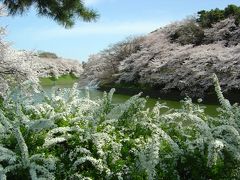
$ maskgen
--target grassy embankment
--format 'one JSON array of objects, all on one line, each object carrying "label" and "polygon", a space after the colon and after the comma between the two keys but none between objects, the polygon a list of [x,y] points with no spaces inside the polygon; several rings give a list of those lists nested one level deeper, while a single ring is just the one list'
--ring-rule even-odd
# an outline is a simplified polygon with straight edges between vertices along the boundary
[{"label": "grassy embankment", "polygon": [[63,75],[59,77],[57,78],[59,79],[54,80],[54,78],[50,77],[44,78],[40,78],[40,84],[43,86],[61,85],[70,85],[76,82],[78,79],[77,77],[73,75],[67,74],[68,75]]}]

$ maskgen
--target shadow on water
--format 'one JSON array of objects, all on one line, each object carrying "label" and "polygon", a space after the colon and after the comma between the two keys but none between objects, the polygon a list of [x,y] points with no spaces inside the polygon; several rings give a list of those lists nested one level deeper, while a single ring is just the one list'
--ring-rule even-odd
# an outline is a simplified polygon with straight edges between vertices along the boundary
[{"label": "shadow on water", "polygon": [[[154,106],[158,100],[160,103],[164,103],[166,105],[171,109],[180,109],[182,105],[182,103],[178,101],[168,100],[164,100],[153,98],[147,98],[147,102],[146,106],[150,108],[154,107]],[[218,105],[200,104],[200,106],[204,106],[206,114],[210,115],[211,116],[215,116],[217,115],[217,111],[216,109],[220,106]],[[113,103],[118,104],[118,103],[122,103],[126,101],[131,97],[130,95],[120,94],[115,93],[113,96]],[[89,94],[91,99],[95,100],[100,98],[103,96],[103,92],[99,90],[95,89],[89,89]],[[66,88],[70,88],[73,86],[71,85],[56,85],[55,88],[61,88],[59,89]],[[43,86],[43,88],[45,91],[50,93],[51,90],[53,86]],[[86,94],[85,90],[83,88],[82,92],[82,96],[85,96]]]}]

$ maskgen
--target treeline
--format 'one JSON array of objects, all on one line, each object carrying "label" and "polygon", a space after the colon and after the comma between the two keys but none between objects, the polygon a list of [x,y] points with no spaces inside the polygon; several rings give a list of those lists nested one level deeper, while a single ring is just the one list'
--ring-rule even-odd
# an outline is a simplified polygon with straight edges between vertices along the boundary
[{"label": "treeline", "polygon": [[208,11],[203,10],[198,12],[198,16],[197,21],[200,25],[200,26],[204,28],[208,28],[212,27],[213,24],[218,22],[222,20],[230,17],[234,17],[235,19],[235,24],[238,25],[239,25],[240,21],[240,7],[239,7],[235,5],[231,4],[232,5],[228,5],[225,9],[221,10],[217,8],[212,10]]},{"label": "treeline", "polygon": [[[213,25],[225,19],[230,18],[233,20],[233,25],[231,30],[229,31],[233,31],[237,28],[233,28],[239,26],[240,20],[240,7],[239,7],[235,5],[228,5],[225,9],[221,10],[217,8],[208,11],[204,10],[198,12],[198,16],[196,18],[188,19],[174,31],[169,35],[171,42],[173,42],[178,43],[182,45],[191,44],[195,45],[208,44],[209,42],[209,37],[206,37],[206,30],[210,28],[214,28]],[[231,37],[230,33],[226,33],[222,39],[227,39]]]}]

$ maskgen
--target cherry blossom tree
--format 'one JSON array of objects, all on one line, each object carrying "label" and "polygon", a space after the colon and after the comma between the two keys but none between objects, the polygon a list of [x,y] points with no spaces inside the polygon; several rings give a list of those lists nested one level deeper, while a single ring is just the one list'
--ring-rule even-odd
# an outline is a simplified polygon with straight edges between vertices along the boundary
[{"label": "cherry blossom tree", "polygon": [[[73,61],[65,60],[60,58],[56,59],[46,58],[41,58],[37,56],[34,52],[20,51],[16,50],[12,48],[10,43],[5,40],[6,34],[6,27],[0,27],[0,94],[1,96],[12,86],[18,85],[22,83],[27,80],[31,81],[35,84],[37,84],[39,80],[37,79],[40,77],[48,77],[52,75],[57,77],[66,74],[73,74],[78,78],[82,71],[82,65],[77,61]],[[0,6],[0,16],[2,17],[6,16],[5,10],[4,6]]]},{"label": "cherry blossom tree", "polygon": [[[39,82],[38,81],[37,74],[32,70],[31,66],[31,62],[33,58],[33,54],[29,52],[21,51],[14,50],[11,46],[10,43],[5,41],[6,32],[6,28],[4,27],[0,27],[0,90],[1,96],[9,87],[9,86],[13,85],[17,83],[19,84],[23,82],[24,81],[29,80],[35,83]],[[0,6],[0,15],[1,17],[6,16],[5,10],[4,6]]]},{"label": "cherry blossom tree", "polygon": [[[114,56],[109,56],[113,63],[105,58],[101,53],[91,57],[87,63],[85,73],[87,78],[91,77],[91,80],[97,81],[102,88],[114,85],[118,87],[124,84],[139,87],[139,91],[143,90],[142,87],[146,87],[150,90],[157,91],[159,95],[166,95],[177,94],[177,98],[188,96],[192,98],[207,98],[208,95],[212,97],[211,90],[213,88],[210,77],[214,73],[216,73],[223,88],[223,94],[229,94],[239,90],[240,78],[239,68],[240,64],[239,58],[240,56],[239,50],[240,46],[239,44],[240,40],[239,36],[240,32],[240,28],[235,23],[234,18],[227,18],[215,24],[210,28],[202,29],[204,36],[202,36],[201,44],[195,43],[190,36],[195,35],[190,33],[183,33],[182,28],[194,33],[200,27],[194,24],[192,19],[187,19],[180,22],[176,22],[164,27],[158,29],[146,35],[141,42],[138,50],[132,52],[126,56],[121,56],[121,51],[115,51]],[[179,37],[173,41],[172,36],[172,35],[179,31]],[[119,62],[117,57],[123,57]],[[228,96],[229,99],[235,101],[235,99]],[[112,69],[112,64],[114,64],[114,72]],[[105,81],[104,77],[108,78],[108,81]],[[104,55],[106,56],[106,51]],[[194,28],[192,29],[193,24]]]}]

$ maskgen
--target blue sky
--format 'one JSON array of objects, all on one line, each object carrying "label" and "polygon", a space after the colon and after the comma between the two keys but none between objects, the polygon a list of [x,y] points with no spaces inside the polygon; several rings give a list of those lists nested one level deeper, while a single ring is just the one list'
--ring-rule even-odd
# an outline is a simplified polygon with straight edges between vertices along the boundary
[{"label": "blue sky", "polygon": [[40,50],[54,52],[60,56],[81,61],[86,61],[89,55],[96,53],[108,47],[108,45],[115,43],[131,35],[133,36],[146,34],[160,27],[175,21],[183,19],[190,15],[193,15],[200,10],[204,9],[223,8],[230,4],[235,4],[240,6],[240,0],[85,0],[88,7],[90,7],[97,10],[100,15],[100,17],[97,22],[87,23],[79,21],[76,24],[72,29],[65,29],[49,18],[36,16],[34,9],[31,9],[25,16],[7,17],[2,17],[0,23],[2,25],[7,26],[8,32],[7,40],[13,42],[13,47],[17,49],[36,50],[34,51]]}]

